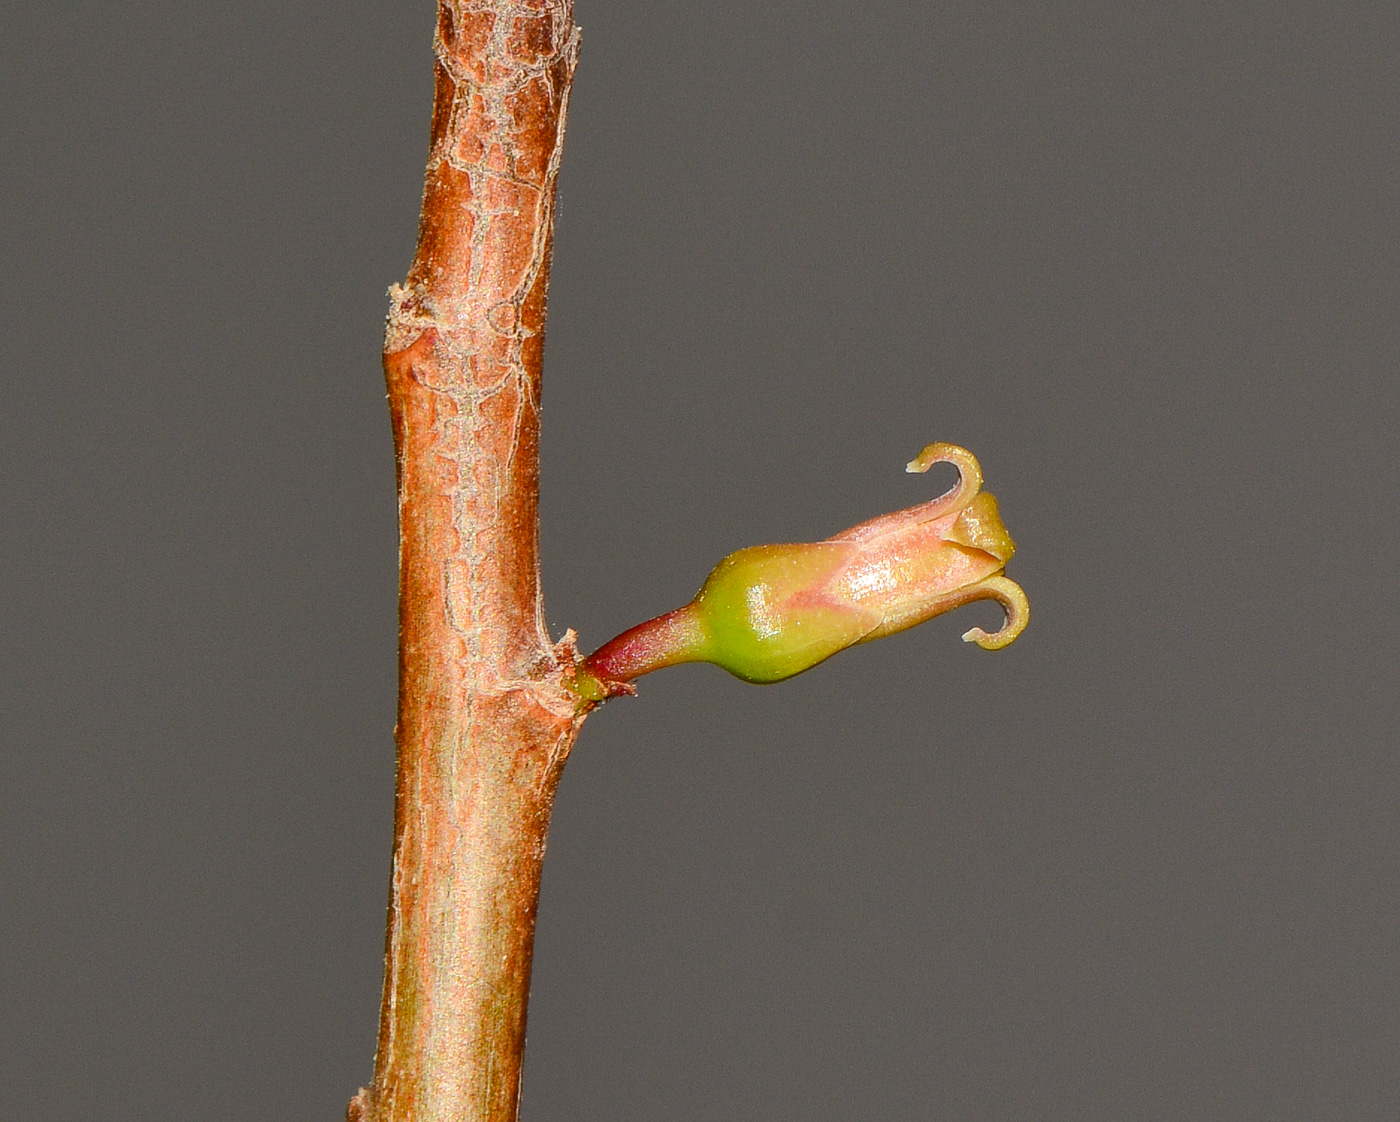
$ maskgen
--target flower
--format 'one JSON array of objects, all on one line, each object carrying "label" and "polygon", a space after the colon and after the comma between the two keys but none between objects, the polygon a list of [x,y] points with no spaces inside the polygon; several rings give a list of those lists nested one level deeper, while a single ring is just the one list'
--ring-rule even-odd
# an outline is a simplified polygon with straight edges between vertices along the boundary
[{"label": "flower", "polygon": [[1028,623],[1029,605],[1023,590],[1001,573],[1016,548],[1001,520],[994,496],[981,491],[983,476],[975,456],[959,446],[935,442],[906,466],[909,472],[924,472],[937,462],[953,462],[960,474],[955,488],[932,501],[867,521],[821,542],[753,546],[730,554],[716,566],[690,604],[623,632],[580,663],[573,680],[580,697],[591,703],[631,689],[629,683],[638,676],[679,662],[710,661],[749,683],[772,683],[801,673],[846,647],[905,630],[953,608],[980,599],[996,599],[1005,611],[1005,624],[993,635],[975,627],[962,638],[990,650],[1011,644]]}]

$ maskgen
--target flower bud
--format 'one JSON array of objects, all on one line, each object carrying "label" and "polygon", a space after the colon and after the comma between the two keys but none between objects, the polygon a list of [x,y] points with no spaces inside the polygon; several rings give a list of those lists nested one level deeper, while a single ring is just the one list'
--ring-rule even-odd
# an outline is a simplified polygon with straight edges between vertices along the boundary
[{"label": "flower bud", "polygon": [[746,681],[769,684],[803,672],[846,647],[901,631],[957,606],[979,599],[996,599],[1005,609],[1005,625],[993,635],[975,627],[962,637],[990,650],[1012,643],[1028,622],[1029,605],[1021,588],[1001,574],[1016,547],[1001,521],[995,497],[981,491],[982,473],[973,454],[952,444],[930,444],[906,469],[922,473],[936,462],[951,462],[960,470],[955,488],[930,502],[868,521],[821,542],[754,546],[732,553],[718,564],[690,604],[633,628],[610,641],[580,664],[574,681],[579,695],[591,703],[630,689],[627,683],[644,673],[683,661],[711,661]]}]

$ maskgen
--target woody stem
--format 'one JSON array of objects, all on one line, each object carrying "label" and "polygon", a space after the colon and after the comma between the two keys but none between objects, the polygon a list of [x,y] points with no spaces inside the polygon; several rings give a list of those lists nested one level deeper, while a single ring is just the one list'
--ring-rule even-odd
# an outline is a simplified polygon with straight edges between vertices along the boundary
[{"label": "woody stem", "polygon": [[513,1122],[516,1118],[540,868],[556,783],[581,719],[563,683],[573,659],[552,646],[542,620],[538,567],[538,411],[546,290],[556,177],[578,40],[569,0],[440,0],[434,112],[417,253],[405,284],[394,289],[383,354],[397,451],[400,518],[400,677],[395,835],[381,1020],[373,1083],[352,1100],[347,1117],[362,1122]]}]

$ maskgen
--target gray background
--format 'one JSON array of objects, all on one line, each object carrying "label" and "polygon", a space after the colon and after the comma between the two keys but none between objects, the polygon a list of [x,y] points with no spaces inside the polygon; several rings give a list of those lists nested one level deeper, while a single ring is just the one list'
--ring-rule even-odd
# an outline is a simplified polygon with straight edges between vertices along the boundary
[{"label": "gray background", "polygon": [[[585,43],[570,119],[550,309],[544,448],[544,560],[550,622],[591,644],[688,598],[715,559],[746,543],[816,538],[929,495],[945,479],[904,476],[902,463],[934,438],[975,449],[1021,549],[1011,566],[1036,610],[1025,638],[1000,655],[963,647],[957,634],[997,615],[985,604],[841,657],[782,687],[750,688],[707,666],[660,674],[589,722],[561,788],[542,903],[524,1099],[527,1121],[1393,1119],[1400,1116],[1400,755],[1397,750],[1397,365],[1400,361],[1400,7],[1387,3],[578,2]],[[334,1119],[371,1071],[390,842],[395,557],[391,446],[377,359],[385,290],[410,259],[428,126],[431,3],[166,3],[5,4],[0,53],[4,404],[0,411],[0,1117],[48,1120]]]}]

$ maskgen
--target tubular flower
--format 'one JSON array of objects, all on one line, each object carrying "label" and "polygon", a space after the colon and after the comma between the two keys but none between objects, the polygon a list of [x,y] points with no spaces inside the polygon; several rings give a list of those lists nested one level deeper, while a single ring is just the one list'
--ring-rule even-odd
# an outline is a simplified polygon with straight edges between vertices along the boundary
[{"label": "tubular flower", "polygon": [[731,554],[715,567],[691,603],[630,629],[605,644],[577,666],[574,682],[579,696],[588,703],[630,690],[635,677],[679,662],[710,661],[749,683],[772,683],[801,673],[846,647],[896,633],[970,601],[993,598],[1004,607],[1005,624],[992,635],[975,627],[962,637],[989,650],[1009,645],[1027,625],[1030,607],[1022,588],[1001,574],[1016,547],[1001,521],[995,497],[981,490],[983,479],[976,457],[959,446],[935,442],[906,466],[909,472],[925,472],[936,462],[950,462],[959,469],[959,481],[951,490],[928,503],[878,517],[820,542],[753,546]]}]

